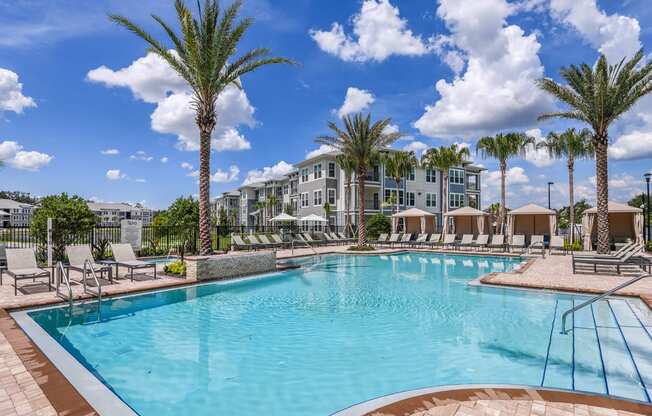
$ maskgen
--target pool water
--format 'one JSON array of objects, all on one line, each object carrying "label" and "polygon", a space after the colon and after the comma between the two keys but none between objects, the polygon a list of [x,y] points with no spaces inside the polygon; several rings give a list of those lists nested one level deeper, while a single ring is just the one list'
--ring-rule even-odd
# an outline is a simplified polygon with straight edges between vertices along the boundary
[{"label": "pool water", "polygon": [[490,272],[511,270],[520,264],[520,259],[417,253],[382,256],[328,256],[306,261],[303,268],[247,280],[203,285],[103,301],[99,311],[96,304],[70,309],[58,308],[30,312],[30,316],[69,352],[139,414],[144,416],[232,414],[282,416],[328,415],[356,403],[395,392],[438,385],[481,383],[532,385],[589,391],[648,401],[652,386],[652,313],[639,301],[616,299],[597,303],[568,320],[575,329],[568,335],[559,334],[561,313],[584,298],[468,285],[469,281]]}]

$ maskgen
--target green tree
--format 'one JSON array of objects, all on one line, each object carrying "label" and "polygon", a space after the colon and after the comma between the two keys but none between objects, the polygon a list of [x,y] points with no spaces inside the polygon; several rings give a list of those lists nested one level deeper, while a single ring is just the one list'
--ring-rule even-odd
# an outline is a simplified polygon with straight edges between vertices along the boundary
[{"label": "green tree", "polygon": [[268,225],[270,224],[270,220],[274,215],[274,209],[279,203],[279,198],[274,195],[270,195],[270,196],[266,198],[265,205],[268,212],[267,219]]},{"label": "green tree", "polygon": [[507,163],[510,158],[518,156],[524,157],[527,151],[528,146],[535,144],[534,138],[530,137],[523,133],[517,133],[513,132],[504,134],[500,133],[493,137],[484,137],[480,139],[476,145],[476,153],[481,153],[483,158],[491,157],[498,160],[501,179],[501,193],[500,210],[497,227],[502,232],[504,232],[504,226],[506,218],[506,179]]},{"label": "green tree", "polygon": [[[386,176],[393,178],[396,183],[397,189],[397,194],[398,194],[402,179],[410,174],[413,168],[417,166],[418,162],[414,152],[412,151],[407,152],[403,151],[399,151],[397,152],[389,152],[383,155],[382,159]],[[396,206],[396,213],[400,211],[398,198],[397,197]]]},{"label": "green tree", "polygon": [[231,226],[237,226],[237,217],[238,213],[236,208],[233,208],[229,209],[229,222]]},{"label": "green tree", "polygon": [[170,205],[165,214],[166,221],[166,225],[175,227],[177,226],[196,227],[199,222],[199,202],[191,196],[186,197],[179,197]]},{"label": "green tree", "polygon": [[[575,206],[574,199],[574,164],[576,159],[581,159],[592,158],[595,152],[590,138],[592,133],[587,129],[583,129],[578,132],[573,128],[569,128],[561,134],[550,132],[545,140],[537,144],[537,148],[542,148],[547,150],[550,156],[557,159],[566,158],[567,161],[569,194],[569,206]],[[574,210],[569,210],[570,242],[572,244],[574,240],[574,235],[575,215]]]},{"label": "green tree", "polygon": [[218,213],[218,223],[220,227],[226,227],[228,224],[228,217],[227,212],[224,206],[221,206]]},{"label": "green tree", "polygon": [[330,216],[332,213],[332,209],[331,205],[327,202],[326,201],[323,205],[323,208],[326,220],[327,220],[327,224],[326,226],[329,231],[330,231]]},{"label": "green tree", "polygon": [[644,193],[640,193],[642,194],[638,194],[628,201],[628,205],[634,207],[639,208],[643,208],[645,207],[646,199],[646,194]]},{"label": "green tree", "polygon": [[443,192],[441,204],[443,214],[447,213],[449,204],[448,195],[449,172],[451,168],[462,166],[463,162],[471,155],[468,147],[458,147],[455,143],[450,146],[443,146],[436,148],[432,148],[427,150],[422,157],[421,164],[431,169],[437,169],[442,172],[443,180]]},{"label": "green tree", "polygon": [[642,48],[629,60],[622,59],[617,65],[609,65],[605,56],[601,55],[593,67],[586,64],[561,68],[560,75],[568,84],[562,85],[549,78],[538,79],[536,83],[539,87],[568,106],[566,110],[541,115],[539,119],[559,118],[576,120],[588,124],[593,129],[592,140],[595,151],[596,166],[597,218],[597,252],[603,254],[609,253],[610,247],[608,208],[608,147],[609,143],[608,130],[612,123],[629,110],[640,99],[652,91],[652,61],[642,64],[644,56]]},{"label": "green tree", "polygon": [[352,177],[355,170],[355,162],[350,158],[346,155],[342,154],[338,154],[336,157],[336,162],[340,167],[344,173],[345,185],[345,200],[344,204],[345,208],[345,233],[348,233],[351,228],[351,220],[350,216],[351,206],[351,193]]},{"label": "green tree", "polygon": [[41,242],[47,242],[47,219],[52,217],[52,229],[53,255],[55,260],[63,260],[65,255],[65,246],[75,243],[89,236],[95,226],[97,219],[95,215],[89,208],[85,200],[78,196],[69,196],[65,193],[58,195],[53,195],[42,198],[39,207],[34,210],[31,225],[31,233]]},{"label": "green tree", "polygon": [[[38,198],[34,197],[29,193],[18,191],[0,191],[0,199],[9,199],[21,203],[25,203],[35,205],[38,203]],[[0,167],[2,167],[2,163],[0,160]]]},{"label": "green tree", "polygon": [[370,217],[368,224],[367,230],[369,238],[373,239],[377,239],[381,233],[389,233],[391,230],[391,222],[388,216],[378,213]]},{"label": "green tree", "polygon": [[398,132],[386,133],[385,129],[391,124],[391,119],[385,119],[371,124],[371,113],[365,117],[359,113],[352,117],[348,116],[343,117],[344,128],[340,129],[334,122],[329,122],[328,126],[335,136],[321,136],[316,139],[318,143],[330,145],[355,162],[356,177],[358,184],[358,246],[363,247],[367,243],[365,223],[365,177],[368,171],[379,159],[379,152],[387,147],[403,135]]},{"label": "green tree", "polygon": [[173,27],[154,14],[153,19],[163,28],[175,50],[171,51],[168,47],[127,18],[119,15],[110,15],[110,19],[143,39],[149,46],[149,51],[160,57],[169,64],[188,85],[193,93],[193,107],[196,113],[195,120],[200,133],[199,168],[200,220],[199,225],[201,254],[208,254],[212,251],[210,229],[210,171],[211,137],[217,123],[216,101],[218,97],[227,87],[232,85],[241,88],[240,77],[265,65],[285,63],[292,63],[287,58],[269,57],[270,51],[266,48],[253,49],[236,56],[241,39],[254,22],[250,17],[237,21],[242,1],[235,0],[221,15],[217,0],[205,0],[203,7],[198,5],[199,15],[197,19],[181,0],[176,0],[175,5],[181,34],[176,34]]},{"label": "green tree", "polygon": [[[567,228],[570,224],[570,219],[571,213],[570,206],[565,206],[557,210],[559,221],[559,229]],[[574,204],[574,208],[573,212],[574,218],[582,218],[583,214],[585,210],[591,208],[591,206],[584,198]]]},{"label": "green tree", "polygon": [[257,212],[258,222],[257,226],[261,226],[263,221],[263,212],[265,209],[266,205],[264,202],[260,201],[256,201],[254,204],[254,208]]}]

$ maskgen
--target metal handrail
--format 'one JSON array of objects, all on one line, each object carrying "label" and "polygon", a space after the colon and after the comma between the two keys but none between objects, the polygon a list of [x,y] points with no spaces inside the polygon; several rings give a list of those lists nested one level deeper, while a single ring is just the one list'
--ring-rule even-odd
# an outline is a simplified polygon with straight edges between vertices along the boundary
[{"label": "metal handrail", "polygon": [[[85,293],[96,295],[99,301],[101,302],[102,293],[101,288],[101,284],[97,277],[93,266],[90,260],[86,259],[84,263],[83,270],[83,289]],[[87,288],[86,279],[87,271],[90,271],[91,275],[96,283],[97,291],[95,292]]]},{"label": "metal handrail", "polygon": [[[58,261],[56,267],[56,276],[57,280],[56,285],[56,294],[63,299],[69,301],[70,308],[72,307],[73,301],[72,289],[69,280],[68,276],[62,262]],[[65,284],[68,290],[68,297],[61,293],[59,289],[61,281],[61,276],[63,276]]]},{"label": "metal handrail", "polygon": [[631,285],[643,279],[648,277],[652,277],[652,274],[642,274],[626,282],[625,282],[602,294],[592,298],[566,311],[562,316],[562,325],[561,334],[566,335],[569,331],[566,330],[566,320],[568,315],[577,311],[585,307],[590,305],[595,302],[613,294],[619,290]]},{"label": "metal handrail", "polygon": [[291,253],[294,254],[294,243],[296,242],[300,242],[306,244],[313,252],[318,258],[318,260],[321,260],[321,256],[309,242],[305,240],[301,240],[293,239],[291,243]]}]

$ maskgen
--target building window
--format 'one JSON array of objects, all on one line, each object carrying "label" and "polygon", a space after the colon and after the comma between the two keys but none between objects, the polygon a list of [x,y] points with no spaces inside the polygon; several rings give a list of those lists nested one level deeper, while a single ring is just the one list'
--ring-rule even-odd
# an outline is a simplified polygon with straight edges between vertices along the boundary
[{"label": "building window", "polygon": [[309,178],[309,169],[307,168],[305,168],[301,170],[301,183],[308,182]]},{"label": "building window", "polygon": [[437,199],[437,195],[433,193],[426,193],[426,207],[433,208],[434,208],[438,205],[436,203]]},{"label": "building window", "polygon": [[464,206],[464,194],[454,193],[450,193],[449,196],[449,207],[452,208],[459,208]]},{"label": "building window", "polygon": [[332,208],[336,203],[336,190],[334,189],[328,189],[327,192],[327,200],[329,204]]},{"label": "building window", "polygon": [[449,182],[452,184],[464,184],[464,172],[463,170],[455,169],[450,169],[449,174]]},{"label": "building window", "polygon": [[336,166],[335,162],[328,162],[328,177],[331,178],[335,178],[336,174],[335,175],[336,169],[335,165]]},{"label": "building window", "polygon": [[415,205],[415,193],[413,192],[408,192],[407,195],[407,205],[411,207],[414,207]]},{"label": "building window", "polygon": [[314,179],[320,179],[322,176],[322,169],[321,164],[317,164],[313,166],[314,175],[313,176]]},{"label": "building window", "polygon": [[[396,196],[396,190],[385,189],[384,194],[384,202],[388,204],[392,195]],[[404,191],[400,190],[398,194],[398,201],[399,205],[404,205]],[[396,201],[393,201],[393,204],[396,204]]]},{"label": "building window", "polygon": [[289,185],[284,185],[283,188],[283,194],[286,195],[289,193]]},{"label": "building window", "polygon": [[309,206],[309,197],[308,193],[302,193],[301,196],[301,207],[304,208]]},{"label": "building window", "polygon": [[407,177],[407,180],[411,181],[415,181],[415,174],[416,168],[414,167],[412,167]]},{"label": "building window", "polygon": [[474,208],[479,209],[479,205],[478,201],[479,199],[477,194],[471,194],[467,195],[467,201],[468,206]]},{"label": "building window", "polygon": [[437,170],[428,168],[425,170],[426,176],[426,182],[435,183],[436,183],[436,171]]},{"label": "building window", "polygon": [[467,186],[466,184],[467,189],[472,190],[479,190],[478,175],[473,174],[473,175],[468,174],[466,175],[467,181]]},{"label": "building window", "polygon": [[315,190],[317,191],[313,191],[314,202],[314,206],[321,206],[322,204],[322,191],[320,190]]}]

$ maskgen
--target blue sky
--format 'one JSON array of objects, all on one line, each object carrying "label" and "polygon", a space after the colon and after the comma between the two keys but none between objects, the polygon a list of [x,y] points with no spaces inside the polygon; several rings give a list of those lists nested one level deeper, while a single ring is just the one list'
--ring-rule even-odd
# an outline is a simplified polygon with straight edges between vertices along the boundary
[{"label": "blue sky", "polygon": [[[241,50],[262,46],[301,63],[297,67],[268,67],[243,78],[244,91],[228,89],[219,100],[218,127],[214,136],[212,195],[235,188],[244,182],[282,175],[295,163],[317,148],[313,138],[326,132],[326,122],[353,111],[371,111],[375,118],[391,117],[395,126],[407,135],[394,146],[422,152],[426,147],[457,143],[473,146],[480,136],[519,129],[537,137],[572,125],[560,122],[536,123],[537,115],[558,105],[532,84],[541,75],[558,79],[559,68],[574,63],[593,63],[601,51],[614,61],[632,54],[641,46],[650,54],[652,12],[645,0],[613,1],[577,0],[483,0],[376,0],[337,2],[321,0],[245,0],[243,13],[257,20],[243,41]],[[65,191],[101,201],[142,202],[154,208],[162,208],[179,195],[196,194],[197,142],[186,88],[163,63],[146,53],[143,41],[107,21],[107,12],[125,14],[163,38],[148,14],[154,13],[174,22],[172,0],[119,1],[29,0],[19,2],[0,0],[0,159],[6,163],[0,174],[2,189],[27,191],[39,196]],[[623,201],[643,189],[641,175],[652,167],[652,97],[647,98],[611,128],[610,199]],[[553,205],[560,206],[567,198],[565,162],[549,160],[544,153],[531,152],[526,159],[510,161],[508,204],[514,207],[526,202],[546,203],[546,182],[554,181]],[[577,196],[594,199],[593,162],[580,162],[576,170]],[[485,205],[498,199],[498,180],[495,161],[473,158],[484,166]]]}]

